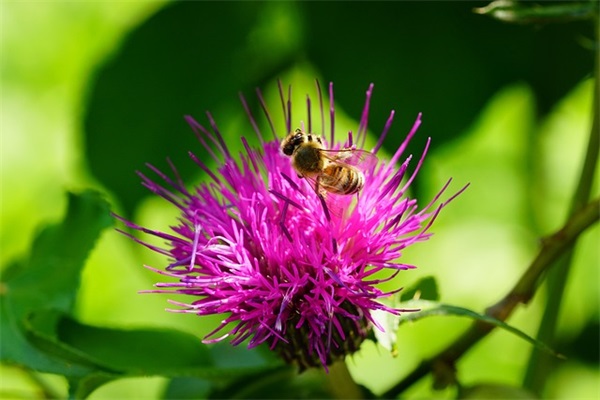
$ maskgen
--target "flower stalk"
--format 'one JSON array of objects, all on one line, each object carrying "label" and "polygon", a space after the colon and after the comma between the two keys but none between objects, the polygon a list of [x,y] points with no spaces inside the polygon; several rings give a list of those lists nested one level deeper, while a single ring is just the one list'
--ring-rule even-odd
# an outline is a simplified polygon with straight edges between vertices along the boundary
[{"label": "flower stalk", "polygon": [[345,362],[343,360],[334,363],[330,367],[327,376],[327,380],[329,384],[329,391],[334,399],[360,399],[365,398],[365,394],[352,378]]}]

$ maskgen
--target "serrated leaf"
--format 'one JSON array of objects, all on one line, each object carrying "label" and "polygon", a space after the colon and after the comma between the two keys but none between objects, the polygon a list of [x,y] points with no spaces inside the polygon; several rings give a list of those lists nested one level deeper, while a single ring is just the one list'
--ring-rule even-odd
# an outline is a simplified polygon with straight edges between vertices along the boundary
[{"label": "serrated leaf", "polygon": [[30,343],[22,330],[23,328],[21,322],[13,312],[7,301],[2,300],[0,303],[0,317],[2,321],[0,325],[0,335],[2,339],[0,342],[0,355],[3,362],[20,366],[38,371],[60,374],[67,376],[83,376],[92,371],[89,367],[74,364],[68,360],[57,358],[47,353]]},{"label": "serrated leaf", "polygon": [[524,332],[504,322],[494,318],[465,308],[434,302],[422,300],[415,300],[403,303],[403,307],[411,307],[421,309],[417,312],[405,313],[400,316],[400,324],[410,321],[415,321],[427,317],[440,315],[466,317],[476,320],[482,321],[496,326],[506,330],[518,336],[536,347],[557,357],[562,358],[564,357],[557,353],[545,344],[528,335]]},{"label": "serrated leaf", "polygon": [[2,361],[12,363],[39,371],[63,374],[67,376],[80,376],[89,372],[89,368],[45,353],[28,341],[24,327],[27,317],[34,311],[51,308],[65,312],[71,311],[79,284],[81,270],[101,231],[112,224],[108,203],[96,192],[88,191],[78,195],[69,193],[68,198],[68,209],[62,222],[45,228],[35,238],[28,259],[20,264],[20,268],[11,269],[11,275],[3,277],[0,301],[0,315],[2,320],[1,329],[0,354]]},{"label": "serrated leaf", "polygon": [[71,311],[80,280],[80,272],[101,231],[113,224],[108,204],[98,192],[88,191],[79,195],[68,193],[68,209],[65,217],[61,223],[49,226],[42,230],[34,241],[29,257],[23,268],[6,282],[6,297],[17,314],[21,316],[32,310],[43,308],[52,308],[67,312]]}]

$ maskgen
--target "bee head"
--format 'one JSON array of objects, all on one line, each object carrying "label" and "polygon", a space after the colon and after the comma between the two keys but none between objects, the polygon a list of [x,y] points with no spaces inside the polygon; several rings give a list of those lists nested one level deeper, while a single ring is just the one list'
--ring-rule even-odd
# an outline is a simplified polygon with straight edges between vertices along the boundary
[{"label": "bee head", "polygon": [[296,131],[290,133],[287,138],[283,141],[281,146],[282,150],[285,155],[290,156],[294,153],[295,149],[303,143],[305,139],[306,134],[299,129],[294,130]]}]

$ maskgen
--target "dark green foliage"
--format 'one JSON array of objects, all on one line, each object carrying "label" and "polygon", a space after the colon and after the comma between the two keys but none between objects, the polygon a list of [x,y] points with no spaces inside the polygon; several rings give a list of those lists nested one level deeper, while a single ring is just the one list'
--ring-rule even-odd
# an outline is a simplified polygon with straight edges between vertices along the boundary
[{"label": "dark green foliage", "polygon": [[[396,134],[389,137],[384,146],[395,151],[419,111],[425,113],[422,133],[414,140],[408,152],[419,153],[427,136],[435,136],[434,148],[457,136],[470,125],[487,100],[504,85],[523,80],[534,88],[541,113],[545,113],[571,88],[588,74],[592,67],[592,54],[576,43],[579,37],[592,34],[586,22],[545,26],[531,33],[531,27],[508,25],[474,14],[471,9],[479,4],[458,2],[229,2],[179,2],[168,5],[130,34],[115,57],[101,68],[91,89],[85,123],[87,161],[94,175],[118,196],[128,213],[147,192],[133,172],[149,162],[167,170],[166,157],[173,159],[185,181],[199,171],[186,157],[189,149],[203,157],[201,147],[182,118],[186,113],[205,123],[204,111],[214,113],[217,124],[227,122],[235,109],[241,116],[243,107],[232,108],[239,90],[255,105],[253,89],[280,77],[285,69],[297,63],[309,61],[323,77],[322,85],[335,81],[337,103],[355,118],[359,118],[368,84],[374,81],[375,90],[369,122],[374,132],[380,132],[392,108],[396,110]],[[249,123],[243,132],[223,132],[228,143],[238,144],[240,134],[251,136]]]}]

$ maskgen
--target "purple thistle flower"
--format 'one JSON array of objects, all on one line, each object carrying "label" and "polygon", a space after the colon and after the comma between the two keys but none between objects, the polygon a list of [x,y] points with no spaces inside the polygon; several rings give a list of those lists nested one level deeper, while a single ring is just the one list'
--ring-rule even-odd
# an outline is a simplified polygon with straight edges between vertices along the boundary
[{"label": "purple thistle flower", "polygon": [[[257,95],[275,139],[266,141],[243,97],[242,102],[261,145],[259,149],[251,148],[245,138],[241,138],[245,151],[236,159],[230,152],[211,115],[207,113],[211,131],[189,117],[185,117],[207,152],[221,166],[214,172],[190,151],[190,157],[210,177],[209,181],[191,190],[187,189],[171,163],[173,178],[148,165],[166,184],[159,184],[139,172],[144,185],[180,209],[181,216],[172,233],[150,230],[123,219],[127,227],[167,240],[167,248],[159,248],[136,238],[135,240],[173,260],[164,270],[149,268],[176,281],[155,284],[158,289],[147,292],[187,294],[193,298],[189,303],[170,302],[180,308],[172,311],[201,315],[224,314],[223,322],[204,339],[205,343],[217,342],[231,336],[231,344],[236,345],[248,340],[249,349],[265,342],[288,362],[297,364],[302,369],[322,365],[325,369],[334,361],[356,351],[367,335],[371,324],[383,330],[372,316],[373,310],[383,310],[396,315],[409,310],[391,308],[378,301],[395,293],[379,290],[378,284],[393,278],[402,270],[415,268],[399,261],[403,249],[412,244],[429,238],[428,230],[439,212],[455,195],[445,202],[435,205],[450,181],[428,205],[419,208],[417,201],[406,196],[406,192],[421,166],[429,144],[429,140],[413,172],[407,173],[411,157],[396,166],[405,149],[421,123],[420,114],[404,141],[389,161],[381,160],[364,171],[365,184],[358,195],[337,196],[324,202],[306,179],[299,178],[290,161],[280,150],[280,139],[293,130],[289,90],[287,100],[279,84],[286,126],[283,134],[275,128],[260,91]],[[332,149],[363,148],[366,136],[369,107],[373,85],[367,90],[365,105],[356,135],[349,132],[344,143],[335,140],[334,124],[333,85],[329,84],[329,137],[322,140]],[[392,111],[372,153],[377,153],[391,127],[394,115]],[[306,131],[314,132],[310,111],[312,102],[307,98],[308,114]],[[322,135],[325,117],[320,88],[318,84]],[[328,213],[332,200],[342,213]],[[384,270],[389,272],[386,278],[375,278],[374,274]]]}]

